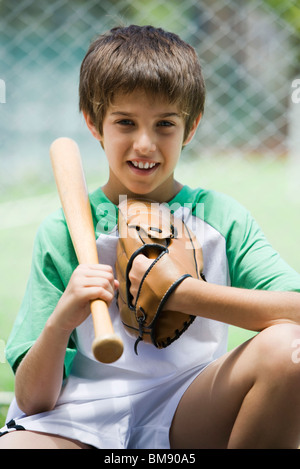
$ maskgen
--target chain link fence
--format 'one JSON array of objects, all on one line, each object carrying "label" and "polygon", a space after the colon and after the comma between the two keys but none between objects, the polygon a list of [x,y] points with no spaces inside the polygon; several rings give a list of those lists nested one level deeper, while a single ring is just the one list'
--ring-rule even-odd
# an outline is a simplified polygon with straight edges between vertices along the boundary
[{"label": "chain link fence", "polygon": [[119,24],[152,24],[175,32],[195,47],[202,61],[207,88],[207,97],[205,115],[193,144],[186,151],[185,158],[221,154],[255,155],[276,157],[287,154],[289,146],[289,120],[293,80],[300,75],[299,53],[300,45],[300,10],[298,1],[278,0],[176,0],[162,2],[158,0],[50,0],[0,0],[0,180],[2,189],[27,175],[36,174],[45,181],[52,176],[48,160],[48,149],[52,140],[63,134],[75,138],[83,149],[87,162],[98,156],[99,150],[88,134],[78,110],[78,83],[79,67],[91,40],[97,35]]},{"label": "chain link fence", "polygon": [[[78,110],[78,92],[79,68],[91,40],[97,35],[117,25],[150,24],[175,32],[195,47],[202,62],[207,89],[206,110],[195,139],[183,152],[183,161],[202,164],[214,174],[218,173],[233,186],[242,173],[248,178],[246,190],[252,187],[247,202],[256,197],[259,201],[255,215],[264,220],[268,233],[276,246],[299,271],[300,261],[298,241],[300,235],[299,218],[300,176],[300,0],[40,0],[0,0],[0,240],[1,246],[0,325],[0,391],[9,391],[4,394],[0,392],[0,427],[2,417],[1,403],[6,405],[11,398],[13,379],[7,363],[3,363],[4,357],[4,346],[23,295],[30,263],[32,241],[35,229],[41,219],[59,204],[53,200],[55,189],[48,153],[51,142],[59,136],[70,136],[79,143],[84,159],[84,168],[92,173],[98,168],[100,147],[90,135]],[[293,204],[280,197],[285,188],[281,176],[283,159],[290,169],[290,183]],[[203,170],[199,176],[192,165],[186,164],[180,171],[189,171],[198,186],[203,184]],[[276,172],[280,163],[279,187],[274,187],[272,171]],[[235,190],[239,193],[245,184],[243,178]],[[266,173],[269,186],[272,190],[266,190]],[[226,155],[220,164],[220,155]]]}]

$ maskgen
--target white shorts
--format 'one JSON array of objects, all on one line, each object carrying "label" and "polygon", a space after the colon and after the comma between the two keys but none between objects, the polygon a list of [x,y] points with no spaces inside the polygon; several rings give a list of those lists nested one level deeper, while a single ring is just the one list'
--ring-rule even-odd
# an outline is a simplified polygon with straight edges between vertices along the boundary
[{"label": "white shorts", "polygon": [[19,418],[14,417],[14,403],[8,414],[8,420],[14,419],[14,425],[10,424],[1,429],[0,433],[15,430],[17,426],[21,426],[25,430],[30,430],[59,435],[72,439],[78,440],[99,449],[170,449],[169,432],[173,417],[179,402],[185,391],[204,368],[203,366],[182,375],[163,385],[154,387],[146,391],[126,396],[90,401],[79,401],[60,405],[51,411]]}]

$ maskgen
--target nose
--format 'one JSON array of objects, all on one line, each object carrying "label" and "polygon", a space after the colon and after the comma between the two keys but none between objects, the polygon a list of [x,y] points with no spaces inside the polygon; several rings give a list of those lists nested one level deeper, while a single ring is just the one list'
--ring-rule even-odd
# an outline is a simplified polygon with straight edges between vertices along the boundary
[{"label": "nose", "polygon": [[134,141],[133,146],[134,151],[135,151],[141,155],[143,155],[147,156],[148,154],[153,153],[156,149],[156,145],[151,136],[151,135],[145,132],[143,132],[138,135]]}]

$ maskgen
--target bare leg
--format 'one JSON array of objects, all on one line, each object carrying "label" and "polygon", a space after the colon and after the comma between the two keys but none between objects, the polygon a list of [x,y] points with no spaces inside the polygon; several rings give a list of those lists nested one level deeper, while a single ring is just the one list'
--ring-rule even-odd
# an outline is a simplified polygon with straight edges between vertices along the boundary
[{"label": "bare leg", "polygon": [[43,433],[28,431],[19,430],[8,433],[0,438],[0,449],[90,449],[90,447],[78,441],[69,439],[55,435]]},{"label": "bare leg", "polygon": [[210,365],[189,387],[179,403],[170,431],[171,448],[297,448],[300,441],[300,365],[292,361],[292,345],[295,339],[300,339],[300,325],[282,324],[268,328],[249,341]]}]

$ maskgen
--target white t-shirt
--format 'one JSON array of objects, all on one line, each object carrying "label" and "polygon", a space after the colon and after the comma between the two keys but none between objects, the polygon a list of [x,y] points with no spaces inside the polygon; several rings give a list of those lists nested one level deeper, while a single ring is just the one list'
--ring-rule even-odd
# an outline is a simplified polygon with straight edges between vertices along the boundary
[{"label": "white t-shirt", "polygon": [[[227,325],[217,321],[198,317],[180,338],[164,349],[159,349],[140,341],[137,356],[134,351],[135,340],[126,333],[120,321],[117,304],[114,300],[109,310],[115,331],[124,341],[124,352],[119,360],[111,364],[102,364],[95,360],[91,347],[94,335],[91,316],[73,332],[65,357],[65,382],[58,404],[81,400],[95,399],[132,394],[146,390],[184,374],[189,370],[203,366],[224,354],[227,349]],[[185,186],[169,204],[177,216],[183,216],[186,223],[196,235],[202,247],[204,262],[204,272],[207,282],[252,289],[289,290],[300,291],[300,275],[285,263],[269,244],[249,212],[232,199],[222,194],[201,189],[193,190]],[[39,230],[35,242],[31,273],[23,302],[7,345],[7,358],[14,370],[24,355],[36,340],[66,287],[77,262],[63,215],[60,209],[44,221]],[[117,235],[117,208],[107,198],[99,188],[90,197],[100,262],[115,266]]]}]

